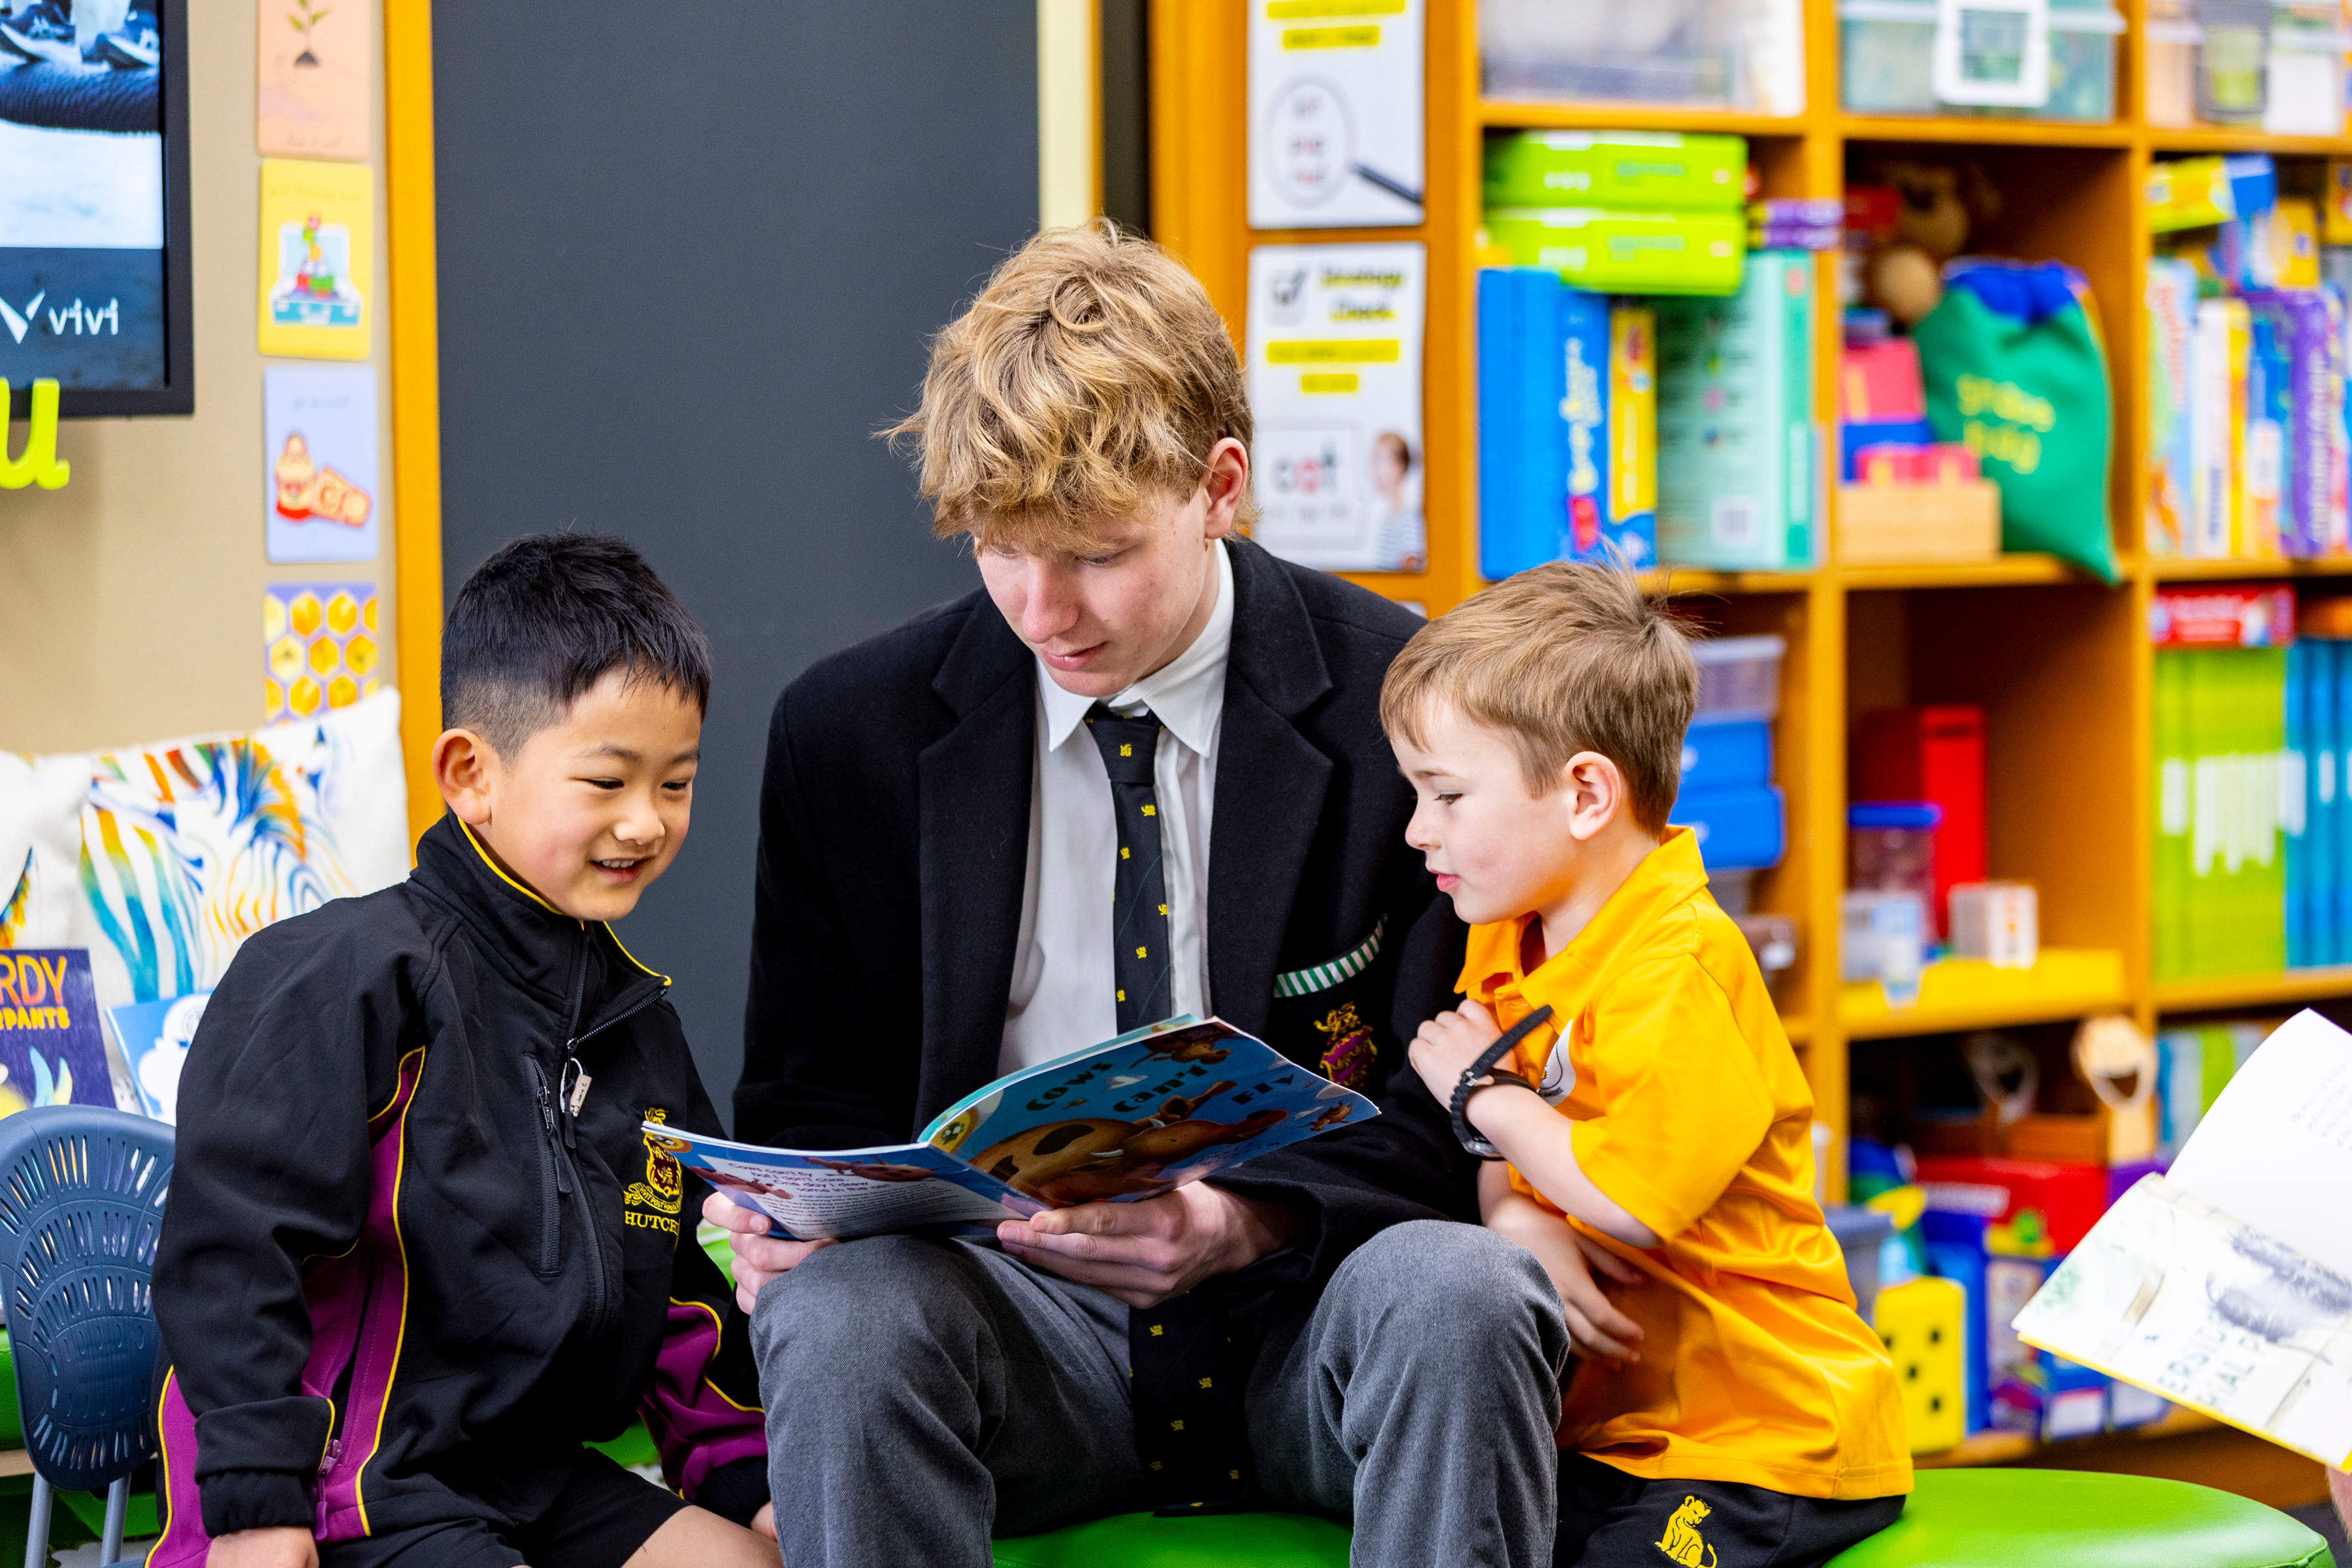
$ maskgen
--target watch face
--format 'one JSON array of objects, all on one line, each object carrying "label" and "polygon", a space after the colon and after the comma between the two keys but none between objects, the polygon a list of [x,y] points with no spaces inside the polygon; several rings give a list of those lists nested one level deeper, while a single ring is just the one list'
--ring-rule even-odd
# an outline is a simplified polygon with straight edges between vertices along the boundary
[{"label": "watch face", "polygon": [[1567,1034],[1564,1030],[1554,1045],[1537,1091],[1547,1103],[1556,1107],[1567,1099],[1574,1088],[1574,1071],[1570,1062]]}]

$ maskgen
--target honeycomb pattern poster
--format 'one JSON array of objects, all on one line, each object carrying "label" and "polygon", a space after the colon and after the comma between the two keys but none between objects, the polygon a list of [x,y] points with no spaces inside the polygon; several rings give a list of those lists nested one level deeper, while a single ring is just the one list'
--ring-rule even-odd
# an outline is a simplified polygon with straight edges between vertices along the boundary
[{"label": "honeycomb pattern poster", "polygon": [[379,689],[382,652],[376,585],[369,583],[296,583],[270,584],[266,588],[263,615],[266,674],[266,722],[304,719],[325,710],[345,708]]}]

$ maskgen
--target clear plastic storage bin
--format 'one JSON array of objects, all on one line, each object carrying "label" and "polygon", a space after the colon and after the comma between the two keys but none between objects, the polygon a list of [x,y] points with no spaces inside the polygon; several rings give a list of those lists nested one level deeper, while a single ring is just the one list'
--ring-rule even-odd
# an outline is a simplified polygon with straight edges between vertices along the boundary
[{"label": "clear plastic storage bin", "polygon": [[1850,866],[1849,887],[1855,891],[1915,894],[1927,912],[1925,926],[1931,940],[1939,925],[1934,907],[1936,832],[1942,821],[1941,806],[1926,802],[1865,802],[1851,805],[1848,813]]},{"label": "clear plastic storage bin", "polygon": [[2145,115],[2148,125],[2162,128],[2187,128],[2196,124],[2196,88],[2198,48],[2204,36],[2194,16],[2193,0],[2148,0],[2143,30]]},{"label": "clear plastic storage bin", "polygon": [[2053,4],[2049,9],[2050,88],[2047,102],[2038,108],[2013,109],[1944,103],[1934,94],[1932,64],[1937,16],[1937,0],[1840,0],[1841,100],[1849,111],[1870,114],[1981,116],[2106,122],[2115,117],[2117,45],[2126,25],[2105,0]]},{"label": "clear plastic storage bin", "polygon": [[1692,652],[1699,667],[1700,683],[1696,715],[1716,720],[1737,717],[1775,719],[1780,706],[1780,666],[1786,651],[1786,639],[1775,634],[1718,638],[1693,644]]},{"label": "clear plastic storage bin", "polygon": [[2265,132],[2280,135],[2336,136],[2345,130],[2344,93],[2346,37],[2342,12],[2336,0],[2275,0],[2270,29],[2263,123]]},{"label": "clear plastic storage bin", "polygon": [[1478,12],[1483,88],[1488,98],[1524,100],[1596,100],[1750,110],[1790,115],[1802,110],[1802,26],[1797,0],[1480,0]]}]

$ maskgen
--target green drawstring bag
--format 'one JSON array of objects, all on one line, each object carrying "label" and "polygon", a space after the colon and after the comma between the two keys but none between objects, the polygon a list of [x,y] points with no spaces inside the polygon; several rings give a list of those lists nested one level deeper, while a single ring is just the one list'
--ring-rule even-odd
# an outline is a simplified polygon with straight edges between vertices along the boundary
[{"label": "green drawstring bag", "polygon": [[2108,525],[2112,411],[2104,352],[2083,276],[2065,265],[1970,261],[1948,270],[1943,299],[1913,331],[1924,379],[1927,416],[1938,440],[1967,444],[2000,492],[2002,549],[2006,552],[2044,552],[2067,559],[2114,584],[2120,575]]}]

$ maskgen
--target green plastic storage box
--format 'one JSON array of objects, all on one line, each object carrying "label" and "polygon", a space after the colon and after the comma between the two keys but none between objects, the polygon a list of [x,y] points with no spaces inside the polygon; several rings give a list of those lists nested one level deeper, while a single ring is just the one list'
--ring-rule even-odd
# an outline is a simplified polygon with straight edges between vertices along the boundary
[{"label": "green plastic storage box", "polygon": [[1566,203],[1600,207],[1734,211],[1743,209],[1748,151],[1744,138],[1729,135],[1603,131],[1528,131],[1490,138],[1486,144],[1484,201],[1488,208],[1550,207]]},{"label": "green plastic storage box", "polygon": [[1747,227],[1744,213],[1564,207],[1496,209],[1486,215],[1490,247],[1507,252],[1512,265],[1541,267],[1558,271],[1574,288],[1598,293],[1722,296],[1735,293],[1740,286]]}]

